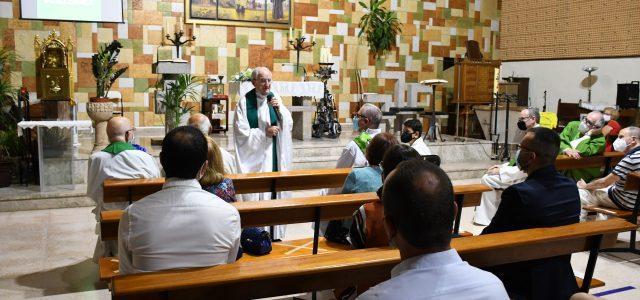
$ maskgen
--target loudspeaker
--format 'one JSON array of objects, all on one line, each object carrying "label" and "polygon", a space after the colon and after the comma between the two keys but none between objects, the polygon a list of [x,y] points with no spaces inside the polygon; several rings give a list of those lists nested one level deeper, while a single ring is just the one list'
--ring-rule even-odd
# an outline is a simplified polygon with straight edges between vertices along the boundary
[{"label": "loudspeaker", "polygon": [[618,84],[616,104],[621,108],[638,108],[639,99],[640,95],[640,81],[633,81],[630,83]]}]

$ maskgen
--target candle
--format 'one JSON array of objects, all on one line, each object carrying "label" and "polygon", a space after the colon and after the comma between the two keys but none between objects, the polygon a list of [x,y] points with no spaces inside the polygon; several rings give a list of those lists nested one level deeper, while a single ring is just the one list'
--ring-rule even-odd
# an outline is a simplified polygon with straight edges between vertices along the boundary
[{"label": "candle", "polygon": [[304,36],[306,33],[306,23],[303,23],[302,28],[302,33],[300,33]]},{"label": "candle", "polygon": [[315,41],[316,37],[317,31],[318,30],[314,29],[312,41]]},{"label": "candle", "polygon": [[293,30],[291,26],[290,25],[289,32],[289,39],[292,40],[294,39],[293,32]]},{"label": "candle", "polygon": [[179,30],[182,31],[183,31],[184,27],[183,29],[183,22],[184,24],[182,16],[179,20]]}]

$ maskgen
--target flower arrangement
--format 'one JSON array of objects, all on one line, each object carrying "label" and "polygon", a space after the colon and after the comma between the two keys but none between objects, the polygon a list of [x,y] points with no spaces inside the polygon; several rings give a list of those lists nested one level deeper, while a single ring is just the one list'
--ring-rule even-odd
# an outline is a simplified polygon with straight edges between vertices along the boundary
[{"label": "flower arrangement", "polygon": [[251,81],[251,76],[253,72],[253,70],[252,68],[248,68],[243,71],[240,72],[232,77],[232,81],[235,82],[240,82]]}]

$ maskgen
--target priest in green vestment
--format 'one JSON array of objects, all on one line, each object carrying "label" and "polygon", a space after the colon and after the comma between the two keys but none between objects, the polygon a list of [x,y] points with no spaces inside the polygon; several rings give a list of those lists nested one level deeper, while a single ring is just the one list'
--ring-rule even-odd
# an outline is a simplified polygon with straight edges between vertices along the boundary
[{"label": "priest in green vestment", "polygon": [[[234,139],[237,162],[237,169],[239,173],[269,172],[276,171],[286,171],[291,169],[292,149],[291,131],[293,123],[291,114],[282,103],[281,99],[277,93],[271,90],[272,76],[271,72],[266,67],[257,67],[252,74],[252,82],[255,88],[243,95],[236,106],[234,124]],[[271,193],[243,195],[243,201],[256,201],[273,199]],[[285,226],[276,226],[273,238],[280,239],[284,236]],[[278,192],[275,199],[288,198],[290,193],[284,192]]]},{"label": "priest in green vestment", "polygon": [[[605,151],[605,138],[602,134],[601,130],[604,125],[604,119],[602,113],[598,111],[591,111],[583,121],[572,121],[566,126],[560,135],[561,144],[560,149],[561,153],[573,158],[586,157],[600,155]],[[584,169],[573,169],[564,171],[565,175],[577,181],[582,179],[587,182],[600,176],[600,168],[586,168]]]}]

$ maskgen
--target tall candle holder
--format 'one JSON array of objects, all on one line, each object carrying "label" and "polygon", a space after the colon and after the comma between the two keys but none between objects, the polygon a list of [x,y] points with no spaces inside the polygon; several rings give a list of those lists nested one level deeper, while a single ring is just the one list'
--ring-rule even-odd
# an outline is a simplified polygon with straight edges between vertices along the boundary
[{"label": "tall candle holder", "polygon": [[192,39],[186,38],[186,40],[182,41],[181,40],[184,34],[183,30],[179,30],[178,32],[174,32],[174,37],[172,40],[170,34],[166,34],[165,37],[168,40],[172,42],[172,43],[176,48],[176,59],[181,59],[180,51],[180,47],[185,44],[196,40],[196,36],[194,35],[190,38]]},{"label": "tall candle holder", "polygon": [[[303,51],[311,51],[311,50],[316,44],[315,40],[311,40],[310,42],[305,42],[306,38],[304,35],[301,35],[296,38],[289,40],[289,43],[297,53],[296,54],[297,59],[296,60],[296,70],[301,67],[299,62],[300,60],[300,52]],[[306,77],[306,71],[303,67],[302,69],[304,72]]]}]

